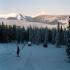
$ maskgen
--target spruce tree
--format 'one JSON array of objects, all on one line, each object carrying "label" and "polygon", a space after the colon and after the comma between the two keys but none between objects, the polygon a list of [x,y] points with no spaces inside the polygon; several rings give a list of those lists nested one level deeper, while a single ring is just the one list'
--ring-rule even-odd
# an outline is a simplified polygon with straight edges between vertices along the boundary
[{"label": "spruce tree", "polygon": [[13,26],[9,25],[8,32],[8,39],[10,43],[12,40],[12,27]]},{"label": "spruce tree", "polygon": [[45,47],[49,47],[47,46],[48,40],[48,30],[46,26],[45,31],[44,42],[43,46]]},{"label": "spruce tree", "polygon": [[16,41],[16,25],[13,25],[12,32],[12,40],[15,41]]},{"label": "spruce tree", "polygon": [[39,43],[39,30],[40,29],[36,28],[36,41],[35,39],[37,46]]},{"label": "spruce tree", "polygon": [[24,26],[21,30],[21,42],[24,42],[25,40],[25,30]]},{"label": "spruce tree", "polygon": [[56,34],[56,47],[59,48],[60,46],[60,23],[58,22]]},{"label": "spruce tree", "polygon": [[69,16],[68,27],[68,28],[66,32],[66,46],[67,44],[66,50],[67,56],[68,54],[69,61],[70,63],[70,18]]},{"label": "spruce tree", "polygon": [[5,26],[3,21],[2,23],[1,32],[1,36],[2,38],[1,39],[3,44],[5,41]]},{"label": "spruce tree", "polygon": [[31,46],[32,40],[32,27],[30,25],[29,30],[29,39],[28,46]]},{"label": "spruce tree", "polygon": [[9,43],[7,42],[9,42],[8,30],[8,25],[6,23],[5,28],[5,42]]},{"label": "spruce tree", "polygon": [[16,32],[16,38],[18,43],[22,42],[21,41],[21,30],[20,26],[18,26]]},{"label": "spruce tree", "polygon": [[56,33],[56,29],[52,29],[52,44],[55,44],[55,39]]},{"label": "spruce tree", "polygon": [[60,36],[59,34],[60,40],[60,45],[64,45],[64,32],[62,26],[60,28]]}]

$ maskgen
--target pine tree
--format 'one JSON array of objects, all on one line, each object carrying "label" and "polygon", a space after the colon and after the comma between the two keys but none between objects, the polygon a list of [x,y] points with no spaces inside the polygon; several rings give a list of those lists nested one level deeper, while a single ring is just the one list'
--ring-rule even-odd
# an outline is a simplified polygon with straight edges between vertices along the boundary
[{"label": "pine tree", "polygon": [[64,32],[62,26],[60,28],[60,36],[59,34],[60,40],[60,45],[64,45]]},{"label": "pine tree", "polygon": [[2,25],[0,23],[0,42],[2,42]]},{"label": "pine tree", "polygon": [[52,29],[52,44],[55,44],[55,39],[56,33],[56,29]]},{"label": "pine tree", "polygon": [[59,48],[60,46],[60,25],[58,21],[58,24],[56,34],[56,47]]},{"label": "pine tree", "polygon": [[45,29],[46,28],[41,28],[41,43],[45,42],[44,41]]},{"label": "pine tree", "polygon": [[70,63],[70,18],[69,16],[69,21],[68,28],[66,32],[66,46],[67,44],[66,50],[67,56],[68,54],[69,61]]},{"label": "pine tree", "polygon": [[36,40],[35,40],[37,45],[41,44],[40,43],[40,31],[38,27],[36,30]]},{"label": "pine tree", "polygon": [[9,25],[8,32],[8,39],[10,43],[12,40],[12,27],[13,26]]},{"label": "pine tree", "polygon": [[21,42],[24,42],[25,40],[25,30],[24,26],[21,30]]},{"label": "pine tree", "polygon": [[32,27],[30,25],[29,30],[29,39],[28,46],[31,46],[32,40]]},{"label": "pine tree", "polygon": [[12,40],[15,41],[16,41],[16,25],[13,25],[12,30]]},{"label": "pine tree", "polygon": [[21,41],[21,29],[19,25],[16,30],[16,35],[17,43],[20,43]]},{"label": "pine tree", "polygon": [[69,15],[69,19],[68,23],[69,21],[68,26],[68,30],[70,30],[70,17]]},{"label": "pine tree", "polygon": [[48,30],[46,26],[45,31],[44,42],[43,46],[45,47],[49,47],[47,46],[48,40]]},{"label": "pine tree", "polygon": [[52,33],[51,29],[48,29],[48,42],[51,43],[52,41]]},{"label": "pine tree", "polygon": [[5,41],[5,27],[4,22],[2,22],[1,31],[1,40],[3,44]]},{"label": "pine tree", "polygon": [[8,30],[8,25],[6,23],[5,28],[5,42],[9,43],[7,42],[9,42]]}]

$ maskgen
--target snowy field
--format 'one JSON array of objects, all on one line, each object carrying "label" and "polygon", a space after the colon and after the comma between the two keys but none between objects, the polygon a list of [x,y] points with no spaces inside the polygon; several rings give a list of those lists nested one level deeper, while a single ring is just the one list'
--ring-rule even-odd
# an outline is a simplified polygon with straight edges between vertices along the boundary
[{"label": "snowy field", "polygon": [[50,44],[49,43],[48,48],[43,48],[42,45],[38,45],[37,47],[37,45],[33,45],[30,47],[27,45],[26,44],[22,50],[22,45],[23,47],[22,43],[20,46],[21,52],[20,53],[20,57],[16,57],[16,44],[12,43],[8,43],[10,44],[0,44],[0,70],[70,70],[70,63],[68,63],[66,55],[65,50],[64,48],[55,48],[55,46]]}]

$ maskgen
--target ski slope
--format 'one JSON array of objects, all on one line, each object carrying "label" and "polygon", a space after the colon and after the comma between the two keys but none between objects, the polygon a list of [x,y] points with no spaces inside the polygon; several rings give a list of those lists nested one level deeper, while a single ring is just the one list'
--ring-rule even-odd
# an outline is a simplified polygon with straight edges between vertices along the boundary
[{"label": "ski slope", "polygon": [[23,44],[20,44],[20,50],[21,48],[20,57],[16,57],[16,44],[14,43],[9,43],[7,44],[0,44],[0,70],[70,70],[70,63],[68,63],[66,55],[65,50],[62,46],[62,48],[55,48],[55,46],[50,44],[49,43],[48,48],[43,48],[42,45],[33,45],[30,47],[26,44],[22,50],[22,48]]}]

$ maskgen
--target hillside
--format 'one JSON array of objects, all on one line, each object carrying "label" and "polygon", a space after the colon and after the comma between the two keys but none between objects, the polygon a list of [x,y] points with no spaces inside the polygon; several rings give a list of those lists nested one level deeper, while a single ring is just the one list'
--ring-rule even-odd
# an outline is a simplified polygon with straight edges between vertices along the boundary
[{"label": "hillside", "polygon": [[[38,22],[40,22],[47,23],[51,21],[51,22],[55,20],[60,21],[67,21],[69,16],[70,15],[40,15],[35,17],[34,16],[33,21]],[[61,23],[65,23],[67,22],[63,22]]]},{"label": "hillside", "polygon": [[[48,26],[47,27],[52,29],[53,28],[57,28],[57,25],[58,21],[48,22],[50,23],[46,24],[38,22],[30,22],[25,19],[23,20],[16,20],[10,19],[12,20],[4,19],[0,19],[0,25],[3,21],[6,26],[6,24],[9,25],[14,25],[22,27],[24,26],[26,28],[30,26],[35,27],[39,27],[39,28],[44,27]],[[67,24],[63,24],[60,23],[64,29],[65,28],[67,27]]]}]

